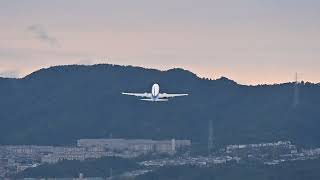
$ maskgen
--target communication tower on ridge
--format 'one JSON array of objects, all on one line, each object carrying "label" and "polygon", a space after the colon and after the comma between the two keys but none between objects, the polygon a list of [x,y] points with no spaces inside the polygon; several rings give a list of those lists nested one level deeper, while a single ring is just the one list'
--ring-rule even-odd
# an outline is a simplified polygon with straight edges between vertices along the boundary
[{"label": "communication tower on ridge", "polygon": [[295,73],[295,77],[294,92],[293,107],[297,107],[299,104],[299,97],[300,99],[299,94],[299,86],[298,77],[298,73]]}]

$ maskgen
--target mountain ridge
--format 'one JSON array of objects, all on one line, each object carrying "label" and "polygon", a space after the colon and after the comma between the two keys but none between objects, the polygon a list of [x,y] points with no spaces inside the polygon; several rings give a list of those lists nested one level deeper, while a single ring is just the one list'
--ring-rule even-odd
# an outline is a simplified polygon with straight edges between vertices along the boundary
[{"label": "mountain ridge", "polygon": [[[127,65],[107,64],[103,64],[85,65],[75,64],[72,64],[68,65],[61,65],[53,66],[46,68],[42,68],[33,72],[30,73],[23,77],[19,78],[4,77],[0,77],[0,80],[20,80],[27,79],[31,77],[40,73],[43,73],[54,70],[65,69],[78,67],[83,68],[95,68],[100,66],[103,67],[115,67],[120,68],[124,67],[129,68],[136,68],[142,70],[154,71],[163,72],[169,72],[167,73],[174,72],[178,72],[190,74],[191,76],[195,76],[199,78],[200,79],[204,79],[214,81],[230,81],[230,83],[234,83],[245,86],[251,86],[256,87],[254,86],[274,85],[280,85],[290,83],[295,83],[293,82],[287,82],[268,84],[260,84],[252,85],[248,84],[248,85],[243,84],[239,84],[239,83],[227,77],[223,76],[219,77],[220,78],[213,79],[205,77],[200,77],[196,74],[191,71],[183,69],[184,68],[172,68],[165,70],[161,70],[153,68],[148,68],[137,66]],[[302,81],[302,83],[306,83],[315,85],[319,85],[320,83],[314,83],[306,81],[307,82]]]},{"label": "mountain ridge", "polygon": [[[223,77],[216,80],[211,80],[197,77],[194,73],[181,69],[175,69],[163,71],[130,66],[108,65],[96,65],[90,66],[71,65],[67,66],[58,66],[37,71],[21,79],[12,79],[0,80],[0,144],[24,144],[57,145],[73,144],[79,138],[107,138],[111,133],[115,137],[123,138],[182,139],[190,139],[197,144],[206,144],[208,133],[208,121],[213,120],[216,141],[216,145],[266,142],[284,140],[290,140],[306,146],[319,146],[320,133],[317,128],[320,124],[320,114],[318,110],[320,106],[320,85],[310,83],[300,83],[299,105],[295,108],[293,104],[295,83],[285,83],[281,84],[252,86],[240,85],[233,81]],[[172,93],[187,93],[191,96],[171,99],[168,103],[148,103],[139,101],[138,98],[121,95],[121,92],[149,92],[153,83],[159,83],[163,92]]]}]

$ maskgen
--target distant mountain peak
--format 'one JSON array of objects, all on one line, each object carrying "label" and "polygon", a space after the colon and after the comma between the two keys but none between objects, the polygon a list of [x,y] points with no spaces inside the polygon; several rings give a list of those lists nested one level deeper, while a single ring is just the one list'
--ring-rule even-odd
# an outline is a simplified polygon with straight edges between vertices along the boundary
[{"label": "distant mountain peak", "polygon": [[165,72],[172,73],[177,73],[178,74],[179,73],[184,74],[188,74],[192,76],[196,77],[198,76],[194,73],[188,70],[187,70],[180,68],[173,68],[168,70]]},{"label": "distant mountain peak", "polygon": [[236,82],[235,81],[223,76],[219,77],[221,78],[216,79],[217,82],[222,82],[232,84],[239,84]]},{"label": "distant mountain peak", "polygon": [[114,70],[120,69],[129,71],[133,70],[144,71],[148,71],[148,72],[152,71],[165,72],[163,73],[174,74],[180,76],[187,76],[195,78],[198,76],[190,71],[180,68],[174,68],[167,70],[160,70],[151,68],[147,68],[135,66],[127,65],[104,64],[85,65],[81,65],[76,64],[72,65],[62,65],[45,68],[40,69],[24,77],[28,79],[40,76],[47,76],[56,75],[62,73],[70,72],[85,71],[93,71],[98,70],[96,71],[106,70],[110,68]]}]

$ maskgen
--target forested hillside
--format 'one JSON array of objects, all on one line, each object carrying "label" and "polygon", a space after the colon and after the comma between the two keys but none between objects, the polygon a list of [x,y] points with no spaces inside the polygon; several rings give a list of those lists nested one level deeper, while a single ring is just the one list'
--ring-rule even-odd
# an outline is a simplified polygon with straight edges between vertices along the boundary
[{"label": "forested hillside", "polygon": [[[188,71],[180,69],[162,71],[137,67],[110,65],[83,66],[77,65],[59,66],[37,71],[21,79],[0,79],[0,144],[22,144],[57,145],[74,144],[79,138],[105,138],[112,134],[114,138],[190,139],[195,143],[203,143],[207,142],[209,120],[213,120],[215,143],[221,145],[228,144],[251,143],[282,140],[290,140],[298,144],[308,146],[320,146],[320,85],[308,83],[299,83],[299,106],[293,107],[294,82],[274,85],[245,86],[223,77],[216,80],[203,79]],[[153,83],[160,83],[160,90],[169,93],[189,93],[191,96],[172,99],[168,102],[162,102],[158,103],[139,101],[138,98],[121,95],[121,92],[149,92]]]}]

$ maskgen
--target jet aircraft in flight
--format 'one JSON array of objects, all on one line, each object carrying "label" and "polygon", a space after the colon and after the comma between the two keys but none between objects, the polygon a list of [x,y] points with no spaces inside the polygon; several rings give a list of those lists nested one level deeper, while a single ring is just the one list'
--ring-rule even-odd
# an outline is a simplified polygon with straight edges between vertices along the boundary
[{"label": "jet aircraft in flight", "polygon": [[160,86],[157,84],[153,84],[151,91],[151,93],[126,93],[124,92],[121,94],[125,95],[129,95],[144,98],[140,100],[147,101],[151,101],[155,102],[160,101],[168,101],[168,98],[183,96],[187,96],[189,94],[174,94],[160,93]]}]

